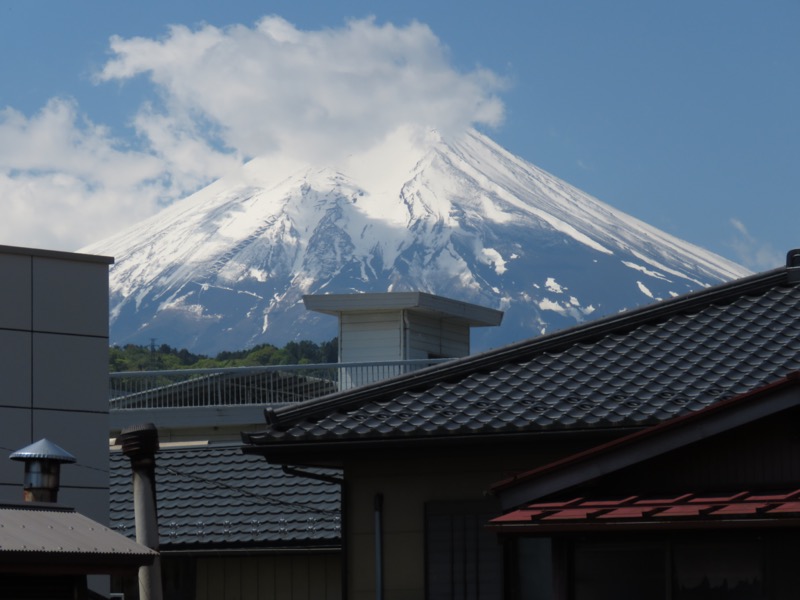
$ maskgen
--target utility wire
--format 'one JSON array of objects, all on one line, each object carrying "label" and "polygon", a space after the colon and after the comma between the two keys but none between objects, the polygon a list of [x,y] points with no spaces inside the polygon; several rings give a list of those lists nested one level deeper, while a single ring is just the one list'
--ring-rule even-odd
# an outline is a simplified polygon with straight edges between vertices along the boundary
[{"label": "utility wire", "polygon": [[335,510],[323,509],[298,503],[290,502],[273,497],[253,492],[248,489],[230,485],[219,481],[206,478],[196,475],[189,475],[175,470],[169,467],[158,467],[173,475],[187,479],[213,485],[220,488],[227,489],[276,505],[293,508],[297,512],[312,512],[329,516],[339,516],[340,510]]},{"label": "utility wire", "polygon": [[[248,489],[230,485],[220,481],[206,478],[196,475],[189,475],[178,471],[169,467],[159,467],[158,468],[178,477],[212,485],[221,488],[226,489],[267,502],[274,505],[292,508],[296,512],[301,512],[306,513],[311,512],[328,516],[339,516],[340,510],[335,510],[323,509],[298,503],[289,502],[265,495],[256,493]],[[77,462],[70,464],[86,469],[97,471],[104,473],[109,473],[108,469],[103,469],[86,465]],[[16,451],[1,445],[0,449],[8,451],[12,453]]]},{"label": "utility wire", "polygon": [[[89,466],[76,461],[77,462],[71,463],[67,463],[84,469],[98,471],[107,474],[109,473],[109,470],[96,467]],[[10,451],[8,452],[12,453],[17,451],[0,445],[0,449]]]}]

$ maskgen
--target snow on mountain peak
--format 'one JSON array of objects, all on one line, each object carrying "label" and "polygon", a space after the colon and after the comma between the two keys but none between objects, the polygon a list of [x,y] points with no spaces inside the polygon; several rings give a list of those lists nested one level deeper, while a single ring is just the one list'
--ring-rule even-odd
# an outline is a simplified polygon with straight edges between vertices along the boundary
[{"label": "snow on mountain peak", "polygon": [[121,233],[83,250],[116,257],[110,276],[112,343],[146,343],[152,336],[171,345],[209,353],[267,342],[281,344],[292,339],[329,339],[335,335],[335,319],[305,312],[302,294],[420,290],[507,310],[503,326],[475,335],[477,349],[506,343],[606,314],[747,274],[742,267],[658,230],[607,205],[517,157],[473,129],[451,141],[434,132],[402,127],[368,152],[347,156],[336,165],[314,165],[278,156],[262,156],[249,161],[238,173],[229,175]]}]

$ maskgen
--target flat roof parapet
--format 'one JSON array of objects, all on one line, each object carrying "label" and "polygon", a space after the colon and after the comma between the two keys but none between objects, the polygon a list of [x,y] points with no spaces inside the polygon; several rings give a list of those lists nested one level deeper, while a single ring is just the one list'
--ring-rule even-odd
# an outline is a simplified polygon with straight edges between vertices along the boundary
[{"label": "flat roof parapet", "polygon": [[473,304],[423,292],[386,292],[379,293],[328,294],[324,295],[303,295],[303,301],[307,310],[334,315],[345,313],[411,310],[423,313],[433,314],[440,318],[451,319],[467,323],[470,327],[496,326],[501,323],[504,312]]},{"label": "flat roof parapet", "polygon": [[4,254],[19,255],[63,260],[78,261],[106,264],[114,264],[114,258],[112,257],[71,252],[39,249],[4,245],[0,245],[0,254]]}]

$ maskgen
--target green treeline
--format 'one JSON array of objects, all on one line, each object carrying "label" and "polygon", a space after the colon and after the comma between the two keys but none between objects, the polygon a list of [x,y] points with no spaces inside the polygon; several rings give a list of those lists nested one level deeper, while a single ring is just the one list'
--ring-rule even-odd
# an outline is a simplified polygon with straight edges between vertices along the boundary
[{"label": "green treeline", "polygon": [[130,344],[123,346],[111,346],[109,354],[109,372],[152,370],[162,370],[275,365],[312,364],[338,362],[338,338],[329,341],[318,344],[311,341],[289,342],[282,348],[267,344],[258,345],[251,349],[238,351],[223,351],[213,357],[192,353],[185,349],[178,350],[166,344],[145,346]]}]

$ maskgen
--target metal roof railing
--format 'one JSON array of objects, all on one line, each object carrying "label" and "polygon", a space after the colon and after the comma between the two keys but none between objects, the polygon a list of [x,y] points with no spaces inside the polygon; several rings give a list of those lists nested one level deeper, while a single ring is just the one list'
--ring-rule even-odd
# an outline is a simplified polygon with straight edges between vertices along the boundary
[{"label": "metal roof railing", "polygon": [[452,359],[422,359],[416,360],[351,363],[336,363],[223,368],[116,372],[109,375],[109,398],[111,410],[260,405],[303,401],[387,379]]}]

